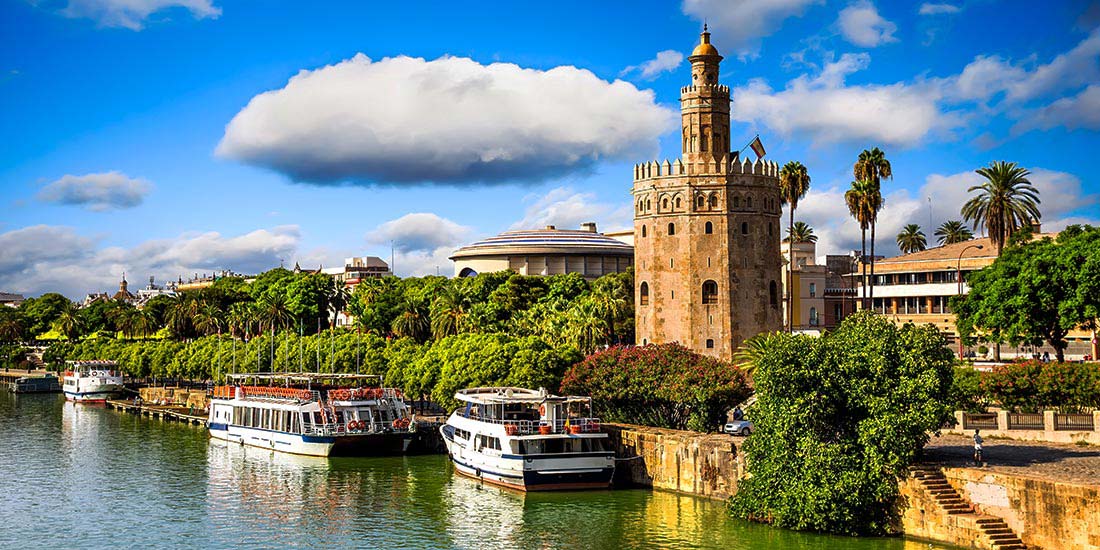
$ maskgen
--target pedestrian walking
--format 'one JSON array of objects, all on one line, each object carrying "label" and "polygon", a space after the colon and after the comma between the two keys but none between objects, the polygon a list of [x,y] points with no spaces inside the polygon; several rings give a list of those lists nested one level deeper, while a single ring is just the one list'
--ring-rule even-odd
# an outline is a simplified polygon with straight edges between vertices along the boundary
[{"label": "pedestrian walking", "polygon": [[733,411],[733,421],[740,421],[744,419],[744,414],[741,408],[738,405]]},{"label": "pedestrian walking", "polygon": [[979,430],[976,429],[973,437],[974,445],[974,461],[975,465],[980,466],[982,465],[983,455],[982,457],[983,449],[982,444],[983,440],[980,435]]}]

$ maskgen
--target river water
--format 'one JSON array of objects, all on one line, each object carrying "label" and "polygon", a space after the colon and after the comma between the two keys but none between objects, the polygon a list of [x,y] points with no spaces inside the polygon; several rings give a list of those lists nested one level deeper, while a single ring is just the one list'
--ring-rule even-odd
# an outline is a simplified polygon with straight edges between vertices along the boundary
[{"label": "river water", "polygon": [[445,456],[323,459],[288,455],[209,440],[204,429],[120,413],[100,406],[70,404],[59,395],[13,395],[0,389],[0,513],[0,548],[355,548],[658,548],[914,550],[933,547],[926,543],[896,539],[856,539],[789,532],[729,518],[722,502],[645,489],[584,492],[521,494],[498,489],[455,475]]}]

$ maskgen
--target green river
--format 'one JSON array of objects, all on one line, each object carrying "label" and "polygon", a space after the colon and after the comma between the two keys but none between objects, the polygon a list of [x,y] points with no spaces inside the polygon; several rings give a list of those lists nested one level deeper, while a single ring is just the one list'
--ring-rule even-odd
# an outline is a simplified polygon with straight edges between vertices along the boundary
[{"label": "green river", "polygon": [[908,549],[947,548],[901,539],[857,539],[790,532],[728,518],[723,503],[683,495],[640,489],[587,492],[520,494],[483,485],[453,473],[446,456],[322,459],[287,455],[210,441],[203,429],[125,414],[98,406],[69,404],[59,395],[14,395],[0,389],[0,507],[5,517],[0,526],[0,548],[494,548],[555,548]]}]

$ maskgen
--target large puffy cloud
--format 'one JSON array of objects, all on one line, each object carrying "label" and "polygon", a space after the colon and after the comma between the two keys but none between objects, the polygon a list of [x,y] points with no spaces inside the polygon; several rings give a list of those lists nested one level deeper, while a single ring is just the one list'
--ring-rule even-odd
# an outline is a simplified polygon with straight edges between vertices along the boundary
[{"label": "large puffy cloud", "polygon": [[867,48],[872,48],[885,43],[896,42],[897,38],[893,35],[897,29],[897,25],[881,16],[874,5],[869,1],[863,0],[854,3],[841,10],[838,17],[837,24],[843,37],[851,43],[855,45]]},{"label": "large puffy cloud", "polygon": [[600,202],[594,193],[586,192],[579,192],[567,187],[559,187],[551,190],[542,196],[531,196],[523,218],[512,224],[511,229],[537,229],[550,225],[563,229],[577,229],[581,223],[596,222],[600,231],[614,231],[632,227],[632,211],[629,203],[623,204],[615,204]]},{"label": "large puffy cloud", "polygon": [[152,184],[143,178],[132,178],[118,171],[103,173],[92,173],[78,176],[66,175],[48,184],[39,191],[38,198],[42,201],[73,205],[80,205],[94,211],[129,208],[139,205],[152,189]]},{"label": "large puffy cloud", "polygon": [[623,81],[606,82],[586,70],[566,65],[543,71],[502,63],[483,65],[466,58],[445,57],[431,61],[401,56],[375,62],[361,54],[349,60],[293,76],[284,88],[257,95],[231,120],[217,149],[217,155],[277,170],[299,181],[317,183],[455,183],[521,181],[584,171],[602,159],[637,158],[656,154],[658,136],[674,126],[673,112],[654,103],[654,94]]},{"label": "large puffy cloud", "polygon": [[1017,132],[1034,128],[1045,129],[1061,126],[1071,129],[1083,128],[1094,130],[1100,129],[1100,85],[1091,85],[1076,95],[1059,99],[1041,108],[1030,112],[1014,127]]},{"label": "large puffy cloud", "polygon": [[657,53],[654,59],[648,60],[638,65],[632,65],[625,68],[620,74],[620,76],[625,76],[636,71],[641,78],[649,80],[655,79],[663,73],[672,71],[679,67],[684,58],[683,54],[675,50],[665,50]]},{"label": "large puffy cloud", "polygon": [[0,289],[32,295],[48,292],[60,292],[74,299],[90,292],[106,291],[116,287],[121,273],[125,271],[131,280],[139,280],[151,275],[162,281],[198,273],[225,269],[247,273],[255,273],[277,266],[282,261],[293,257],[300,241],[298,226],[281,226],[269,229],[261,229],[240,235],[226,236],[216,232],[186,233],[174,238],[150,240],[129,248],[113,246],[100,247],[97,239],[79,235],[70,227],[38,225],[0,233]]},{"label": "large puffy cloud", "polygon": [[[919,224],[927,237],[929,246],[936,246],[935,229],[946,220],[961,220],[960,208],[971,196],[967,189],[984,181],[982,177],[971,171],[952,174],[930,174],[916,193],[902,188],[884,196],[884,207],[879,215],[876,230],[876,254],[891,256],[899,253],[894,237],[909,223]],[[818,237],[818,254],[841,254],[860,249],[861,231],[857,223],[847,215],[843,196],[846,188],[834,186],[822,189],[812,189],[800,203],[795,217],[812,225]],[[1035,167],[1029,179],[1039,191],[1041,201],[1042,225],[1044,231],[1057,231],[1072,223],[1086,223],[1099,224],[1100,220],[1074,213],[1096,203],[1100,198],[1084,192],[1079,178],[1072,174]]]},{"label": "large puffy cloud", "polygon": [[961,115],[945,110],[940,102],[942,95],[938,86],[931,82],[899,83],[888,85],[846,85],[845,76],[868,67],[870,56],[866,54],[844,54],[838,60],[825,64],[817,76],[802,75],[792,80],[781,90],[773,90],[765,81],[757,79],[732,91],[731,117],[736,120],[764,125],[784,135],[808,136],[815,144],[842,142],[874,142],[905,146],[917,145],[936,133],[947,133],[961,124]]},{"label": "large puffy cloud", "polygon": [[786,18],[802,15],[808,6],[821,3],[821,0],[721,0],[684,0],[682,4],[682,12],[700,21],[707,21],[716,36],[716,42],[742,56],[753,55],[759,50],[761,38],[768,36],[778,30]]},{"label": "large puffy cloud", "polygon": [[133,30],[141,30],[149,16],[155,13],[174,8],[186,9],[196,19],[217,18],[221,13],[221,9],[213,5],[212,0],[69,0],[68,5],[59,12],[66,17],[91,19],[101,26],[108,27],[121,27]]}]

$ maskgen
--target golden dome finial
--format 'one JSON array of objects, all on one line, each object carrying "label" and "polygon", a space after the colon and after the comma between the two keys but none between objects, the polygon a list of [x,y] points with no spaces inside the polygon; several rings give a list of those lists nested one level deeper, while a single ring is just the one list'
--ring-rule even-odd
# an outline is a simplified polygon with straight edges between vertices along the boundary
[{"label": "golden dome finial", "polygon": [[695,48],[692,53],[692,57],[697,56],[720,56],[718,51],[710,42],[710,35],[707,24],[705,21],[703,31],[700,36],[700,43]]}]

